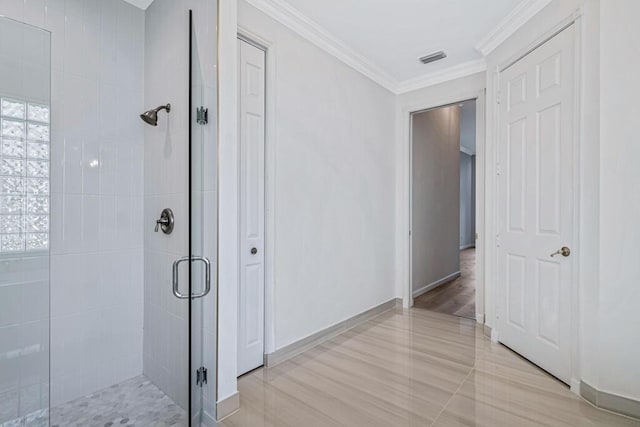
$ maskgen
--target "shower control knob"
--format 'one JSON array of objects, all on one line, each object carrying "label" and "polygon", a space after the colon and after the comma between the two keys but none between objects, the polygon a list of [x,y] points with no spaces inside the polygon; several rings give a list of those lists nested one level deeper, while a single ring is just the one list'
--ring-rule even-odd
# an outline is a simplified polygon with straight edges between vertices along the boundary
[{"label": "shower control knob", "polygon": [[158,232],[161,228],[164,234],[171,234],[173,230],[174,226],[174,215],[171,209],[167,208],[162,211],[160,218],[156,221],[155,230],[153,231]]}]

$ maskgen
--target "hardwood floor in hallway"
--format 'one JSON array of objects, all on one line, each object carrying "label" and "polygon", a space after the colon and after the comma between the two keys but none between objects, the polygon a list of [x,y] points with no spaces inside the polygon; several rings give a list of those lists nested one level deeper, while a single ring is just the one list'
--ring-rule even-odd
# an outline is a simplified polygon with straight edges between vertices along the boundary
[{"label": "hardwood floor in hallway", "polygon": [[563,384],[502,346],[491,342],[473,320],[419,309],[406,310],[398,308],[385,313],[273,368],[262,368],[244,376],[239,381],[241,409],[220,423],[223,427],[398,426],[473,426],[499,427],[548,426],[640,426],[640,421],[618,416],[595,408],[574,394]]},{"label": "hardwood floor in hallway", "polygon": [[438,287],[414,299],[414,308],[421,308],[442,313],[447,314],[475,319],[476,315],[475,310],[475,292],[476,288],[475,277],[476,251],[474,247],[460,251],[460,266],[461,276],[454,280]]}]

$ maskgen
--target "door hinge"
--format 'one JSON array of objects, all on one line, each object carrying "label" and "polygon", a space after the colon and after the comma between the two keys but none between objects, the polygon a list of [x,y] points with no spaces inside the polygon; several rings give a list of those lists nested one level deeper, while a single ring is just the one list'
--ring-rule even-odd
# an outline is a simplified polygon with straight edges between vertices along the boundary
[{"label": "door hinge", "polygon": [[499,89],[496,93],[496,103],[499,104],[501,103],[501,92]]},{"label": "door hinge", "polygon": [[498,161],[496,164],[496,175],[501,175],[501,165]]},{"label": "door hinge", "polygon": [[198,124],[203,125],[207,124],[208,122],[208,109],[202,106],[198,108],[197,107],[196,116],[196,120]]},{"label": "door hinge", "polygon": [[196,382],[197,386],[201,387],[205,384],[207,384],[207,370],[205,367],[201,367],[197,370],[196,375]]},{"label": "door hinge", "polygon": [[496,234],[495,239],[495,241],[496,247],[500,247],[500,234]]}]

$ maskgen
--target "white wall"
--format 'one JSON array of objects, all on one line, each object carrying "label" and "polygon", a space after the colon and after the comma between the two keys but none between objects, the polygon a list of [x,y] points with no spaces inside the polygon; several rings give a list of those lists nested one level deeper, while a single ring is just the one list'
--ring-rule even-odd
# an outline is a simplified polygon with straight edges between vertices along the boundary
[{"label": "white wall", "polygon": [[[121,1],[87,1],[81,2],[54,0],[37,2],[12,0],[0,3],[0,14],[47,29],[52,32],[51,233],[51,405],[56,405],[136,375],[142,372],[142,143],[142,128],[137,117],[142,107],[143,48],[144,20],[140,10]],[[32,297],[46,299],[46,294]]]},{"label": "white wall", "polygon": [[476,101],[467,101],[469,102],[464,102],[461,108],[461,118],[460,141],[461,147],[467,151],[467,154],[475,154],[476,148]]},{"label": "white wall", "polygon": [[463,152],[460,152],[459,173],[460,171],[460,192],[459,190],[460,200],[459,202],[460,206],[459,219],[460,225],[460,238],[459,243],[460,247],[468,247],[475,243],[475,156],[471,156]]},{"label": "white wall", "polygon": [[[216,34],[217,10],[215,2],[203,0],[193,1],[157,0],[146,10],[145,59],[145,110],[171,102],[171,113],[159,112],[158,127],[145,126],[144,223],[145,244],[144,309],[144,373],[181,407],[187,409],[189,376],[194,377],[199,362],[209,369],[208,382],[204,391],[204,415],[215,419],[216,363],[216,249],[217,234],[216,131],[217,111],[216,94]],[[191,219],[194,232],[192,245],[195,255],[201,254],[212,260],[212,291],[203,299],[192,300],[193,373],[188,371],[189,351],[189,301],[176,298],[172,292],[172,265],[175,260],[189,254],[188,227]],[[189,147],[188,142],[189,120],[189,8],[194,10],[194,44],[197,48],[193,55],[194,73],[194,102],[209,108],[209,125],[192,125],[192,147],[201,162],[194,162],[192,203],[193,211],[189,218]],[[166,207],[173,209],[176,226],[170,235],[154,231],[154,223]],[[187,292],[188,276],[187,263],[182,263],[180,271],[181,292]],[[198,388],[194,392],[194,402],[198,402],[196,395]]]},{"label": "white wall", "polygon": [[274,140],[267,140],[267,151],[273,150],[273,164],[268,164],[268,179],[274,179],[275,214],[274,277],[273,299],[274,315],[274,339],[272,351],[389,300],[394,297],[394,95],[247,4],[241,1],[238,13],[238,25],[272,43],[267,56],[273,55],[272,69],[266,70],[273,86],[267,89],[273,104],[270,112],[268,100],[267,117],[271,114]]},{"label": "white wall", "polygon": [[437,282],[460,271],[459,243],[460,219],[460,108],[457,104],[414,114],[412,118],[412,221],[411,230],[412,252],[412,288],[414,296],[427,290]]},{"label": "white wall", "polygon": [[218,344],[218,402],[234,399],[239,404],[237,389],[237,354],[239,255],[238,243],[239,229],[239,190],[238,126],[237,45],[237,0],[226,0],[219,3],[219,17],[218,26],[220,63],[218,69],[219,76],[218,103],[226,107],[220,109],[219,114],[219,195],[219,280]]},{"label": "white wall", "polygon": [[640,155],[638,136],[640,132],[640,107],[637,101],[637,95],[640,91],[638,72],[640,68],[640,30],[634,17],[640,16],[640,3],[632,0],[601,1],[601,33],[600,44],[601,58],[600,73],[601,121],[600,138],[602,146],[600,161],[600,291],[599,295],[600,331],[600,367],[598,388],[603,391],[640,400],[640,317],[638,313],[640,298],[640,288],[637,281],[640,276],[640,246],[640,228],[637,223],[640,212],[640,197],[636,194],[640,184],[640,174],[636,162]]}]

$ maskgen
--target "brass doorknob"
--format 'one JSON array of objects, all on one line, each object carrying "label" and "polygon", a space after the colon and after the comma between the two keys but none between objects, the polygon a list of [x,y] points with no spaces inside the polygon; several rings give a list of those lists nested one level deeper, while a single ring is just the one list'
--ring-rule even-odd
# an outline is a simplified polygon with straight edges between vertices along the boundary
[{"label": "brass doorknob", "polygon": [[561,256],[566,257],[570,256],[571,251],[569,247],[564,246],[549,256],[554,257],[557,255],[563,255]]}]

